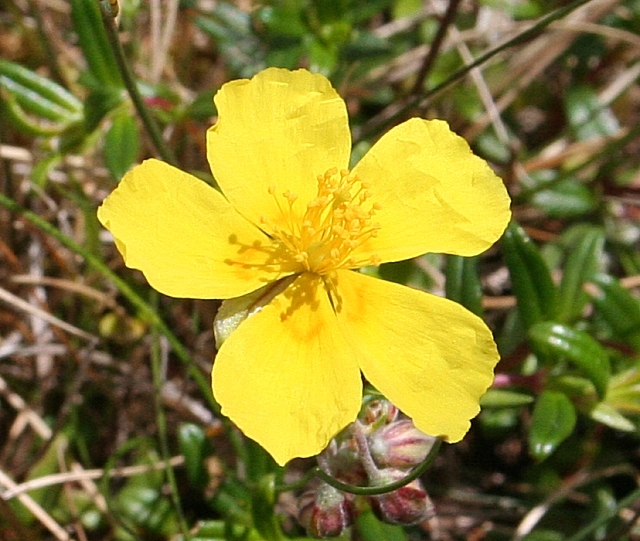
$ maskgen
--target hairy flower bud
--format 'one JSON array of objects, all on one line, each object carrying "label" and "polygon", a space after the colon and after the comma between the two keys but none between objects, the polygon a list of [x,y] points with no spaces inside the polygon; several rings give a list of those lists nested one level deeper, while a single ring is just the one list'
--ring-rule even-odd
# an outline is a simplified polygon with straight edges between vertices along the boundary
[{"label": "hairy flower bud", "polygon": [[355,443],[351,441],[347,441],[342,445],[332,454],[328,455],[328,463],[333,476],[342,482],[353,485],[365,485],[368,479],[356,447]]},{"label": "hairy flower bud", "polygon": [[369,435],[369,444],[371,455],[378,466],[384,468],[411,468],[423,462],[435,442],[435,438],[427,435],[417,429],[411,420],[406,420],[395,421],[380,428]]},{"label": "hairy flower bud", "polygon": [[[389,493],[376,496],[369,497],[369,501],[374,512],[383,522],[399,525],[410,525],[420,523],[434,516],[434,508],[421,482],[416,479],[406,485]],[[372,486],[380,486],[398,481],[407,475],[403,470],[391,469],[381,470],[378,478],[372,481]]]},{"label": "hairy flower bud", "polygon": [[318,538],[333,537],[340,535],[346,527],[350,525],[352,519],[351,510],[352,505],[346,494],[322,482],[319,486],[304,493],[299,500],[299,510],[298,519],[305,528],[308,535]]},{"label": "hairy flower bud", "polygon": [[363,424],[369,426],[373,425],[374,427],[389,423],[395,420],[399,413],[398,408],[386,399],[378,398],[371,398],[365,405],[360,415],[360,418]]}]

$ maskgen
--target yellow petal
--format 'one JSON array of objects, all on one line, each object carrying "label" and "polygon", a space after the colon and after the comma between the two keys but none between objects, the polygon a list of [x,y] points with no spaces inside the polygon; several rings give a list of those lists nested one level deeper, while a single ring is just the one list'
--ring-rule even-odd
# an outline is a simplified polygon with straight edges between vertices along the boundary
[{"label": "yellow petal", "polygon": [[439,436],[450,442],[460,441],[469,429],[470,421],[479,411],[479,400],[493,380],[493,370],[499,357],[490,331],[481,319],[452,301],[396,284],[380,280],[351,271],[338,271],[338,289],[340,297],[336,303],[341,328],[358,350],[360,367],[367,379],[383,394],[411,418],[419,429],[432,436]]},{"label": "yellow petal", "polygon": [[465,140],[451,132],[445,121],[414,118],[390,130],[377,142],[354,168],[354,172],[371,185],[371,201],[380,203],[382,208],[373,219],[381,225],[377,238],[372,239],[355,252],[366,257],[377,254],[383,262],[402,260],[430,252],[464,255],[475,255],[487,249],[501,236],[510,218],[510,201],[502,181],[493,172],[486,162],[473,154]]},{"label": "yellow petal", "polygon": [[220,193],[197,178],[157,160],[147,160],[125,175],[116,189],[103,203],[98,210],[98,218],[105,227],[111,231],[128,266],[142,271],[152,287],[169,296],[195,298],[225,298],[234,297],[250,292],[288,273],[276,264],[277,254],[270,248],[271,242],[261,231],[238,214]]},{"label": "yellow petal", "polygon": [[262,216],[280,225],[284,222],[282,214],[268,190],[273,185],[278,196],[288,190],[298,196],[294,211],[299,217],[317,192],[317,176],[334,167],[340,169],[348,167],[351,140],[345,103],[324,76],[303,70],[291,71],[270,67],[249,80],[236,80],[223,85],[214,98],[219,115],[218,122],[207,132],[207,156],[217,182],[228,199],[243,215],[258,225]]},{"label": "yellow petal", "polygon": [[243,322],[223,344],[215,360],[212,375],[214,396],[222,407],[222,413],[230,418],[246,435],[259,443],[283,466],[291,458],[313,456],[322,451],[333,436],[356,418],[361,402],[361,377],[351,349],[340,331],[321,278],[306,272],[269,304]]}]

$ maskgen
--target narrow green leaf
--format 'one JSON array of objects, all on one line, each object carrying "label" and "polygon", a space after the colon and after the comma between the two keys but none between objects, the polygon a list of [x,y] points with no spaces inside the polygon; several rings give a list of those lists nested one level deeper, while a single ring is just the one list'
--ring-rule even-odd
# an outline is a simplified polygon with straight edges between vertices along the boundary
[{"label": "narrow green leaf", "polygon": [[119,180],[131,167],[137,158],[140,147],[140,141],[139,134],[135,118],[126,111],[122,111],[122,113],[114,116],[112,124],[106,135],[104,150],[104,157],[106,165],[114,179]]},{"label": "narrow green leaf", "polygon": [[21,87],[29,90],[44,99],[67,111],[67,117],[70,113],[78,115],[82,112],[82,102],[63,87],[50,79],[42,76],[31,70],[19,64],[4,59],[0,59],[0,78],[6,81],[12,81]]},{"label": "narrow green leaf", "polygon": [[557,448],[573,431],[576,421],[576,413],[574,405],[566,395],[560,392],[547,390],[542,392],[537,399],[533,412],[531,430],[529,436],[529,451],[537,460],[543,460],[552,454]]},{"label": "narrow green leaf", "polygon": [[254,526],[266,541],[283,541],[286,539],[274,511],[276,497],[275,486],[275,475],[270,474],[263,477],[253,491],[251,500],[252,504],[251,508],[253,517]]},{"label": "narrow green leaf", "polygon": [[605,237],[604,232],[601,228],[593,227],[587,227],[582,233],[581,238],[573,247],[567,258],[564,268],[562,281],[560,287],[560,321],[569,322],[580,317],[585,306],[589,299],[583,288],[584,284],[593,279],[599,269],[602,259]]},{"label": "narrow green leaf", "polygon": [[640,302],[614,278],[605,274],[597,274],[592,279],[586,290],[591,297],[597,311],[609,325],[613,332],[613,337],[632,346],[636,351],[640,351]]},{"label": "narrow green leaf", "polygon": [[50,137],[58,134],[64,130],[65,126],[60,124],[54,124],[47,122],[37,120],[27,114],[20,106],[14,96],[10,95],[8,91],[0,86],[0,113],[4,121],[18,131],[30,136],[39,137]]},{"label": "narrow green leaf", "polygon": [[494,408],[517,407],[532,403],[535,399],[530,394],[507,390],[505,389],[497,389],[491,388],[481,398],[480,403],[482,408]]},{"label": "narrow green leaf", "polygon": [[608,355],[602,346],[586,332],[574,329],[558,323],[548,322],[542,322],[530,327],[529,336],[537,350],[554,358],[566,358],[570,360],[583,371],[592,382],[601,400],[605,396],[610,375],[610,365]]},{"label": "narrow green leaf", "polygon": [[70,0],[72,21],[77,34],[79,43],[91,72],[98,82],[104,85],[122,88],[124,87],[114,54],[109,43],[103,23],[98,0]]},{"label": "narrow green leaf", "polygon": [[208,438],[202,429],[197,425],[190,423],[182,423],[178,430],[178,440],[180,452],[185,457],[185,468],[190,484],[198,489],[203,489],[206,485],[208,481],[208,474],[204,465],[205,461],[208,444]]},{"label": "narrow green leaf", "polygon": [[449,255],[446,259],[445,275],[446,275],[446,297],[457,302],[458,302],[477,315],[482,316],[483,312],[482,303],[482,288],[477,269],[477,259],[453,255]]},{"label": "narrow green leaf", "polygon": [[590,413],[591,418],[605,425],[618,430],[628,432],[633,432],[637,430],[637,426],[615,408],[609,404],[605,403],[598,403]]},{"label": "narrow green leaf", "polygon": [[525,232],[516,222],[512,221],[505,232],[502,242],[505,254],[505,261],[510,273],[513,291],[517,299],[518,309],[524,324],[527,329],[537,322],[549,320],[554,317],[557,307],[557,288],[553,282],[549,271],[537,248]]},{"label": "narrow green leaf", "polygon": [[50,121],[68,123],[79,118],[78,114],[71,111],[44,97],[33,90],[20,84],[4,75],[0,75],[0,86],[9,91],[15,98],[17,102],[26,112],[43,118]]}]

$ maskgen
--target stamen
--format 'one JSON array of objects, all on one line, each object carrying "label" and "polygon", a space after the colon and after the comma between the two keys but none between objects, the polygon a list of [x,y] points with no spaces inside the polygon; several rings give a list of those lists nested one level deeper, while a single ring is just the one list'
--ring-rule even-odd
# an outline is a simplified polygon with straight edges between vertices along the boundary
[{"label": "stamen", "polygon": [[302,216],[295,213],[294,206],[299,197],[288,189],[278,194],[276,185],[268,186],[268,193],[273,197],[281,217],[275,224],[265,217],[260,217],[260,223],[266,226],[276,239],[291,255],[293,261],[304,266],[306,270],[323,276],[340,268],[355,268],[372,264],[379,264],[380,258],[376,255],[369,255],[358,258],[351,257],[352,252],[370,239],[376,237],[380,228],[380,223],[372,223],[372,217],[383,207],[378,203],[368,203],[373,196],[370,190],[371,184],[363,181],[358,175],[352,175],[345,169],[331,168],[323,174],[316,177],[318,185],[316,198],[307,203]]}]

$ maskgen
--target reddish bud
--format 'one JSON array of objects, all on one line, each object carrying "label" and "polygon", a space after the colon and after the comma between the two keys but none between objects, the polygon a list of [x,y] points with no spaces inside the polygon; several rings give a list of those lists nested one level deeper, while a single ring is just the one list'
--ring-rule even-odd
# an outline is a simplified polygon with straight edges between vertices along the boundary
[{"label": "reddish bud", "polygon": [[[421,482],[417,478],[406,485],[389,493],[370,497],[369,501],[374,512],[383,522],[399,525],[410,525],[420,523],[434,516],[434,508]],[[407,475],[405,471],[394,469],[388,469],[380,471],[380,476],[372,486],[380,486],[397,481]]]},{"label": "reddish bud", "polygon": [[318,538],[333,537],[340,535],[346,527],[350,525],[352,519],[351,512],[351,503],[345,494],[325,483],[321,483],[319,486],[304,493],[299,500],[299,512],[298,517],[300,522],[306,529],[308,535]]},{"label": "reddish bud", "polygon": [[417,429],[411,420],[406,420],[395,421],[380,428],[369,435],[369,444],[371,455],[378,466],[384,468],[411,468],[423,462],[433,445],[435,438],[427,435]]},{"label": "reddish bud", "polygon": [[375,398],[368,401],[362,411],[360,415],[361,422],[366,425],[376,425],[378,426],[389,423],[395,420],[399,413],[398,408],[386,399]]}]

